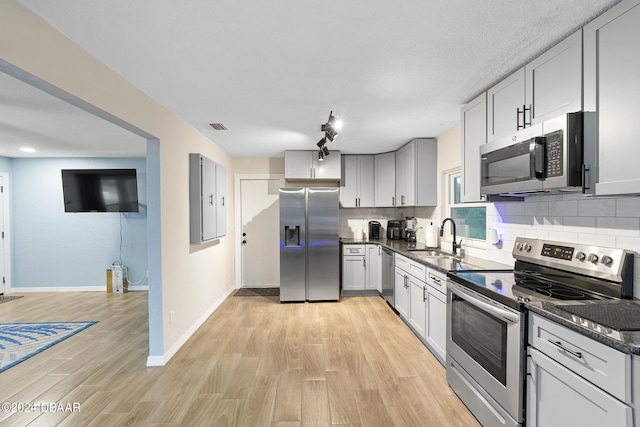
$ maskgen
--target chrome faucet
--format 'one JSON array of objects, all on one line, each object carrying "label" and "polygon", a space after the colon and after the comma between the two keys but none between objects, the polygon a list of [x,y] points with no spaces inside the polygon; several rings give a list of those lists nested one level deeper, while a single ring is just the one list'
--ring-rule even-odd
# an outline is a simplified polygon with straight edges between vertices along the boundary
[{"label": "chrome faucet", "polygon": [[444,226],[447,221],[450,221],[452,225],[452,235],[453,233],[452,253],[457,256],[457,249],[462,247],[461,246],[462,240],[458,244],[456,241],[456,224],[454,220],[452,218],[448,217],[443,220],[440,230],[440,237],[444,237]]}]

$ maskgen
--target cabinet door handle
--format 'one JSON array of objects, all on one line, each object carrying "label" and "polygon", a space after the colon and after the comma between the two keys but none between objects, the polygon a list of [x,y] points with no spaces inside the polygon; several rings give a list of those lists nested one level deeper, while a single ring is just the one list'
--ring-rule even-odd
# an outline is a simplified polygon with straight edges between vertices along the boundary
[{"label": "cabinet door handle", "polygon": [[367,268],[366,267],[366,258],[363,258],[363,267]]},{"label": "cabinet door handle", "polygon": [[225,206],[225,198],[224,195],[221,199],[221,206]]},{"label": "cabinet door handle", "polygon": [[392,206],[395,206],[396,204],[395,200],[395,196],[392,196]]},{"label": "cabinet door handle", "polygon": [[583,163],[582,166],[582,193],[585,194],[587,190],[590,190],[590,187],[588,185],[586,177],[587,177],[587,172],[591,171],[590,170],[590,169],[587,165]]},{"label": "cabinet door handle", "polygon": [[423,286],[423,301],[426,301],[427,299],[427,295],[425,294],[426,288],[426,286]]},{"label": "cabinet door handle", "polygon": [[[525,105],[523,105],[523,127],[531,126],[532,118],[532,103],[531,105],[530,103],[529,108],[525,108]],[[526,118],[525,114],[528,110],[529,114],[529,121],[527,122],[525,116]]]},{"label": "cabinet door handle", "polygon": [[521,112],[519,108],[517,108],[517,130],[524,128],[524,125],[521,125],[520,122],[520,114],[522,113],[524,116],[524,111]]},{"label": "cabinet door handle", "polygon": [[210,194],[209,197],[209,204],[212,205],[214,204],[213,198],[213,194]]},{"label": "cabinet door handle", "polygon": [[569,349],[562,345],[563,344],[559,341],[554,341],[550,339],[547,341],[549,342],[553,345],[570,354],[577,358],[581,359],[583,357],[581,352],[576,352]]}]

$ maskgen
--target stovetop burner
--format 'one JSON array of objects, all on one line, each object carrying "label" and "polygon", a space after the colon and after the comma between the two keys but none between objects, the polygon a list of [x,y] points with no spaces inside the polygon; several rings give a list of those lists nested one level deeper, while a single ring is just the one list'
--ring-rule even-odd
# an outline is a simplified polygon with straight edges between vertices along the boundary
[{"label": "stovetop burner", "polygon": [[532,291],[543,296],[559,300],[588,300],[599,299],[599,296],[586,291],[543,280],[539,278],[531,278],[519,279],[516,272],[515,277],[516,282],[515,286]]}]

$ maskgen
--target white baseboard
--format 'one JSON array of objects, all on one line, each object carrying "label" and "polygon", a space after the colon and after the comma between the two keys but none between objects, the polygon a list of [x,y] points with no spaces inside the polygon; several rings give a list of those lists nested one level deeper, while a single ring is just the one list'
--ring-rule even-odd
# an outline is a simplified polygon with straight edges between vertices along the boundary
[{"label": "white baseboard", "polygon": [[21,293],[44,292],[106,292],[105,286],[79,286],[77,287],[71,286],[67,287],[13,287],[10,289],[10,293]]},{"label": "white baseboard", "polygon": [[233,288],[229,290],[212,305],[177,341],[164,355],[158,356],[148,356],[147,361],[147,367],[158,366],[164,366],[179,350],[214,312],[236,289]]},{"label": "white baseboard", "polygon": [[150,290],[148,285],[129,285],[128,288],[127,288],[129,292],[146,291]]},{"label": "white baseboard", "polygon": [[[7,289],[5,293],[9,294],[12,293],[24,293],[47,292],[102,292],[106,293],[106,288],[103,284],[99,286],[80,286],[76,287],[72,286],[64,287],[14,287]],[[137,286],[129,286],[127,290],[131,292],[144,291],[148,291],[148,285],[139,285]]]}]

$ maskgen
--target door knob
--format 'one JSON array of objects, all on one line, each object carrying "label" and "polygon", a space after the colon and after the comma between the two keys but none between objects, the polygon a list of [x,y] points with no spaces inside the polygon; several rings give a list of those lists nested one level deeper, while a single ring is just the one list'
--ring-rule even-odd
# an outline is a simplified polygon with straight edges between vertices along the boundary
[{"label": "door knob", "polygon": [[243,239],[242,244],[246,244],[247,242],[248,241],[244,240]]},{"label": "door knob", "polygon": [[246,232],[243,232],[242,235],[243,237],[246,236]]}]

